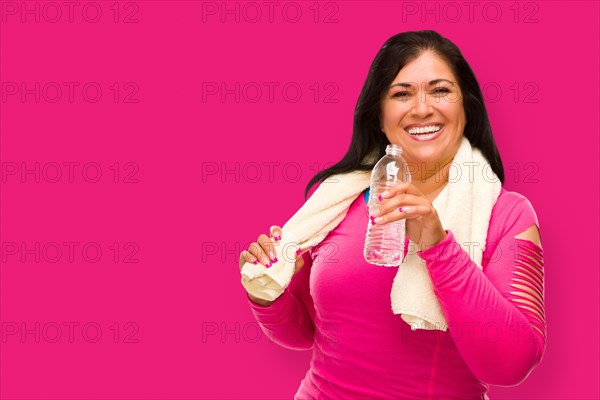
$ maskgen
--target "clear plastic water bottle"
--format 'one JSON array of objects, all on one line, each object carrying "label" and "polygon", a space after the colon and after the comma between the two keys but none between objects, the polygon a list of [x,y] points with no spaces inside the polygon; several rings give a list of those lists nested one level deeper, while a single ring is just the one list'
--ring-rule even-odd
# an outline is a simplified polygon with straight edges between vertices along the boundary
[{"label": "clear plastic water bottle", "polygon": [[[404,261],[405,225],[405,219],[399,221],[378,225],[372,225],[369,219],[364,248],[364,258],[369,263],[382,266],[397,266]],[[389,144],[386,149],[386,155],[379,160],[372,171],[368,206],[370,214],[380,206],[378,196],[388,188],[396,185],[399,181],[410,182],[411,178],[407,163],[401,156],[402,149],[394,144]]]}]

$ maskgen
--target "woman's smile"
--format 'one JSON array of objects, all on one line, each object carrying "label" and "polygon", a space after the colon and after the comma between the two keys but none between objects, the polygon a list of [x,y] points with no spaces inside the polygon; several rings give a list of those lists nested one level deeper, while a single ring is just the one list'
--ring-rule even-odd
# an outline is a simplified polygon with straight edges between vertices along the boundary
[{"label": "woman's smile", "polygon": [[436,122],[431,123],[413,124],[404,128],[411,138],[417,141],[427,141],[434,140],[443,134],[444,124]]}]

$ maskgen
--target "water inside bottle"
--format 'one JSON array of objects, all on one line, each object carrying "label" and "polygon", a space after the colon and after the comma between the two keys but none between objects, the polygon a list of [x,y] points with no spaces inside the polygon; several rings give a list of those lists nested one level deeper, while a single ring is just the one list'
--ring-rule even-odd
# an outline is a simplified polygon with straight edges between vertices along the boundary
[{"label": "water inside bottle", "polygon": [[[365,260],[371,264],[385,266],[393,266],[397,267],[403,261],[404,255],[405,219],[380,225],[377,224],[373,225],[369,222],[367,230],[364,253]],[[379,209],[379,203],[378,196],[390,187],[394,186],[397,182],[383,182],[381,183],[373,184],[370,189],[369,201],[368,206],[370,215],[374,210]]]}]

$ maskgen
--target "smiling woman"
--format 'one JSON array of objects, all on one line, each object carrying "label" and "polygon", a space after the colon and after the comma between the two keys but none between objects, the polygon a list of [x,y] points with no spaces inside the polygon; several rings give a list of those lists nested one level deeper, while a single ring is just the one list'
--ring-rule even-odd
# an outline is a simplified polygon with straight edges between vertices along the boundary
[{"label": "smiling woman", "polygon": [[[492,133],[479,84],[459,49],[450,41],[432,30],[397,34],[386,41],[375,57],[356,105],[351,146],[340,162],[316,174],[306,186],[305,196],[313,185],[333,176],[350,183],[358,170],[369,174],[389,143],[402,147],[405,160],[411,167],[412,182],[398,184],[381,195],[378,216],[368,215],[362,190],[356,192],[340,215],[344,218],[322,222],[329,228],[308,251],[297,255],[292,281],[272,300],[248,290],[248,303],[261,326],[277,344],[292,349],[313,349],[311,365],[294,398],[299,399],[359,398],[432,398],[487,399],[488,385],[516,385],[524,381],[542,359],[546,346],[543,255],[536,213],[526,196],[504,189],[504,170]],[[383,268],[366,263],[362,255],[368,218],[378,225],[405,219],[408,242],[418,247],[400,268]],[[273,226],[269,235],[263,234],[240,254],[240,269],[251,263],[266,270],[277,262],[276,242],[284,239],[285,227]],[[415,292],[409,277],[413,272],[430,282],[422,292]],[[402,307],[431,295],[436,307],[425,309]],[[493,173],[471,179],[471,166]],[[336,250],[336,263],[324,256],[332,245]],[[460,171],[458,179],[449,179],[452,166]],[[408,298],[408,303],[394,303],[397,298]],[[268,276],[277,276],[272,267]]]}]

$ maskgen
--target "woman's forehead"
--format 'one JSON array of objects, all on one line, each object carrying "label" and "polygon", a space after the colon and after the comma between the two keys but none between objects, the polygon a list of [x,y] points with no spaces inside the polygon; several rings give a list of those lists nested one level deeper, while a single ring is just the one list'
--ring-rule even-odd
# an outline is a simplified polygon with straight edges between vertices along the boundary
[{"label": "woman's forehead", "polygon": [[452,70],[445,60],[434,53],[430,52],[427,52],[422,54],[417,58],[406,64],[398,73],[393,83],[407,82],[421,84],[428,84],[433,81],[437,81],[443,79],[452,82],[456,81]]}]

